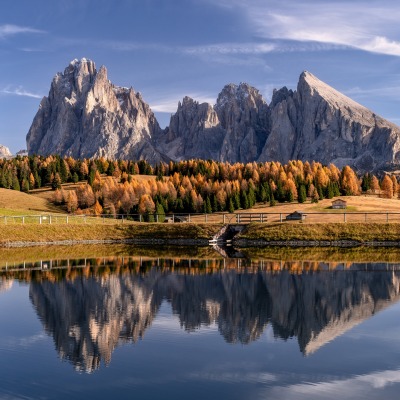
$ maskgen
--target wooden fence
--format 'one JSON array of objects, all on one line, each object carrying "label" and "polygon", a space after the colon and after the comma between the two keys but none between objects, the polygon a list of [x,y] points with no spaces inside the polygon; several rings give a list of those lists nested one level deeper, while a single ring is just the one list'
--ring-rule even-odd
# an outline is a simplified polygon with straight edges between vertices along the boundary
[{"label": "wooden fence", "polygon": [[[297,221],[287,221],[286,218],[291,213],[246,213],[224,213],[202,214],[175,214],[159,215],[155,214],[147,215],[136,214],[109,216],[111,215],[76,215],[54,214],[28,215],[0,216],[0,224],[92,224],[122,224],[152,222],[157,223],[211,223],[234,224],[248,224],[253,222],[266,223],[292,223]],[[309,212],[303,216],[303,221],[311,223],[336,223],[343,222],[386,223],[400,223],[400,212],[388,212]]]}]

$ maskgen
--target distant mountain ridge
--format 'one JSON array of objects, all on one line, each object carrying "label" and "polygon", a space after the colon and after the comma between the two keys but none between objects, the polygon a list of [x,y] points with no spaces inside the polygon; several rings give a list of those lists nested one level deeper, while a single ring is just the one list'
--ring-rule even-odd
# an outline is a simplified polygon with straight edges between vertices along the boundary
[{"label": "distant mountain ridge", "polygon": [[72,61],[65,70],[54,77],[48,96],[43,98],[27,136],[28,153],[69,155],[78,158],[87,158],[103,156],[110,158],[144,159],[150,162],[199,158],[230,162],[277,161],[284,163],[292,159],[313,160],[326,164],[333,163],[340,167],[347,164],[361,171],[367,171],[396,168],[400,163],[400,128],[340,93],[308,72],[301,73],[296,91],[285,88],[274,91],[271,103],[267,104],[258,90],[245,83],[226,85],[219,95],[215,105],[200,103],[188,97],[179,102],[177,112],[172,115],[169,126],[162,130],[149,106],[133,88],[122,88],[111,83],[107,77],[107,69],[103,66],[97,71],[93,60],[82,59]]},{"label": "distant mountain ridge", "polygon": [[0,158],[8,158],[12,157],[12,153],[10,152],[9,148],[5,146],[0,144]]}]

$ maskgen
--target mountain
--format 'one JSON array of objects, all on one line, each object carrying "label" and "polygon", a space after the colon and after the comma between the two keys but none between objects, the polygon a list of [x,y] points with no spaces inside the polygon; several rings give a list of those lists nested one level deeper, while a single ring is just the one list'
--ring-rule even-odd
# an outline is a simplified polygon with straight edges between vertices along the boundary
[{"label": "mountain", "polygon": [[28,153],[70,155],[76,158],[105,156],[111,158],[147,159],[151,164],[160,161],[200,158],[231,162],[278,161],[285,163],[291,159],[314,160],[325,164],[334,163],[340,167],[348,164],[362,172],[396,168],[400,163],[400,128],[386,120],[337,91],[308,72],[302,72],[295,92],[285,87],[274,91],[271,103],[267,104],[258,90],[245,83],[226,85],[218,96],[215,105],[200,103],[187,96],[178,105],[177,112],[171,116],[169,127],[162,131],[148,104],[134,90],[113,85],[107,78],[107,71],[104,66],[97,71],[92,60],[73,60],[63,73],[58,73],[53,80],[48,97],[44,97],[27,136]]},{"label": "mountain", "polygon": [[8,158],[12,157],[12,154],[9,149],[5,146],[0,144],[0,158]]},{"label": "mountain", "polygon": [[153,163],[164,159],[152,144],[152,137],[161,131],[158,123],[151,109],[143,100],[140,93],[136,93],[132,88],[126,88],[115,86],[108,80],[106,67],[102,66],[97,72],[94,62],[84,59],[72,61],[62,74],[58,73],[53,79],[48,97],[43,98],[27,136],[27,146],[29,154],[39,154],[46,155],[55,153],[63,155],[70,155],[76,158],[98,157],[134,159],[145,159]]},{"label": "mountain", "polygon": [[296,92],[285,88],[274,92],[270,106],[271,114],[270,118],[271,124],[269,135],[258,161],[274,160],[285,162],[291,159],[314,160],[327,164],[331,162],[339,166],[350,165],[361,171],[375,170],[390,167],[400,163],[400,128],[375,114],[326,84],[308,72],[302,72]]},{"label": "mountain", "polygon": [[[284,339],[297,338],[300,351],[305,355],[311,354],[340,335],[400,300],[400,273],[389,270],[366,271],[355,264],[355,270],[319,271],[293,275],[287,269],[276,273],[264,271],[238,271],[229,269],[210,274],[198,274],[163,271],[155,267],[144,273],[127,273],[104,276],[77,276],[70,280],[63,279],[58,282],[46,280],[31,281],[29,291],[30,299],[46,332],[54,338],[56,348],[62,358],[70,361],[77,370],[90,372],[99,368],[102,360],[108,364],[115,349],[123,343],[135,343],[140,339],[145,339],[145,334],[157,317],[161,306],[165,301],[170,305],[173,315],[179,318],[177,325],[191,333],[202,327],[214,325],[227,343],[248,344],[259,339],[269,324],[275,338]],[[179,268],[179,261],[173,266]],[[181,265],[187,265],[185,259]]]}]

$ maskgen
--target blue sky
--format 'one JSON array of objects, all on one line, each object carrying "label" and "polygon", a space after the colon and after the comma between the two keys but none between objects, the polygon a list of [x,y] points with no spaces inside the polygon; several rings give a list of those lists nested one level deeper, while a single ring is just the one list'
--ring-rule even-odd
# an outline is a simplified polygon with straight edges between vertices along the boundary
[{"label": "blue sky", "polygon": [[1,0],[0,10],[0,142],[15,152],[26,147],[25,138],[42,97],[48,93],[53,76],[64,69],[72,59],[85,57],[94,60],[98,69],[102,64],[107,67],[110,80],[117,85],[134,87],[153,108],[161,125],[165,126],[183,96],[188,95],[199,101],[213,102],[225,84],[247,82],[260,90],[268,102],[271,98],[272,90],[284,86],[295,89],[299,75],[304,70],[308,70],[321,79],[387,119],[400,125],[400,4],[393,0],[329,0],[113,0]]}]

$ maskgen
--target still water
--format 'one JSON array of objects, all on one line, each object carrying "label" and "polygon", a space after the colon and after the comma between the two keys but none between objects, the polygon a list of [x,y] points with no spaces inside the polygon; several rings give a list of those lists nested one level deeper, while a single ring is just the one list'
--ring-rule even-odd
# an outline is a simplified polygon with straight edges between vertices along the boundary
[{"label": "still water", "polygon": [[247,260],[120,257],[81,260],[60,259],[8,265],[0,275],[0,399],[132,399],[388,399],[399,399],[400,385],[400,263],[351,263],[256,261]]}]

